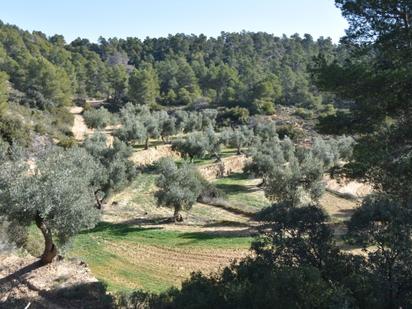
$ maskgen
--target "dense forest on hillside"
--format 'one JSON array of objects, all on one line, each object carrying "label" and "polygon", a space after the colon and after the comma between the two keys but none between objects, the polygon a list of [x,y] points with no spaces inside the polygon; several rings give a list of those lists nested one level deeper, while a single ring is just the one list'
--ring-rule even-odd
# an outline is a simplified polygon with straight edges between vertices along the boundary
[{"label": "dense forest on hillside", "polygon": [[0,70],[6,73],[14,88],[24,94],[22,102],[31,106],[43,109],[67,105],[72,99],[98,98],[111,100],[119,104],[129,101],[140,103],[159,104],[163,106],[188,105],[194,103],[202,103],[225,107],[239,106],[248,108],[252,113],[271,113],[274,104],[296,105],[301,107],[321,109],[323,105],[333,103],[331,96],[322,96],[312,82],[308,70],[315,56],[322,54],[328,60],[343,59],[344,50],[333,44],[329,38],[320,38],[316,41],[309,35],[305,35],[302,39],[299,35],[278,37],[265,33],[223,33],[217,38],[182,34],[172,35],[166,38],[148,38],[142,41],[137,38],[118,39],[114,38],[108,39],[100,38],[98,43],[92,43],[86,39],[77,39],[68,44],[60,34],[49,37],[40,32],[29,33],[11,25],[0,23],[0,53],[1,59]]}]

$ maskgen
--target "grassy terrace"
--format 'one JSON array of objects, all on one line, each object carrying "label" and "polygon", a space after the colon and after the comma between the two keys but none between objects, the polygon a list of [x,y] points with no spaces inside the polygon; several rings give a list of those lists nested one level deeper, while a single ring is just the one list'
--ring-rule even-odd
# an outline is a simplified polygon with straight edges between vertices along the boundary
[{"label": "grassy terrace", "polygon": [[[215,180],[214,184],[223,192],[228,207],[216,207],[199,203],[194,205],[191,211],[184,213],[185,220],[183,224],[172,224],[164,221],[174,213],[171,209],[157,207],[154,195],[156,190],[155,181],[157,175],[152,172],[147,172],[138,175],[128,187],[111,197],[104,211],[103,221],[93,229],[76,236],[66,251],[66,256],[79,258],[87,263],[95,277],[108,284],[109,291],[115,292],[142,289],[153,292],[160,292],[174,286],[179,287],[182,281],[190,276],[192,271],[214,272],[249,253],[254,223],[250,220],[250,216],[270,204],[258,186],[260,181],[243,174],[235,174]],[[356,203],[326,193],[320,202],[331,216],[333,222],[338,226],[345,221]],[[43,244],[41,236],[37,228],[31,227],[28,249],[33,255],[40,255]],[[223,157],[235,154],[234,149],[223,149]],[[195,162],[196,165],[212,163],[214,160],[200,160]]]},{"label": "grassy terrace", "polygon": [[183,279],[188,277],[192,271],[199,270],[207,272],[216,271],[223,264],[228,264],[232,260],[247,253],[251,241],[251,237],[233,237],[218,233],[208,232],[185,232],[165,230],[155,227],[149,227],[145,228],[123,224],[100,223],[95,229],[83,233],[75,239],[68,255],[80,258],[87,263],[96,277],[108,284],[109,290],[113,291],[139,289],[140,288],[148,291],[159,292],[173,286],[178,286]]},{"label": "grassy terrace", "polygon": [[[249,233],[253,230],[249,215],[253,214],[270,204],[258,186],[260,181],[243,174],[235,174],[215,180],[214,184],[223,191],[228,207],[221,208],[202,204],[195,204],[190,212],[185,213],[185,222],[181,224],[166,223],[164,220],[171,217],[173,212],[171,209],[157,207],[154,197],[156,174],[142,173],[126,188],[112,197],[104,211],[103,221],[93,229],[76,236],[66,253],[70,257],[79,258],[87,263],[95,277],[107,283],[110,291],[142,289],[153,292],[161,292],[173,286],[179,286],[183,280],[189,277],[191,272],[196,271],[211,273],[227,265],[232,261],[248,254],[252,238]],[[326,193],[320,203],[329,214],[338,231],[338,235],[344,233],[343,224],[357,203]],[[30,234],[29,245],[33,254],[39,255],[43,244],[38,229],[33,227]]]},{"label": "grassy terrace", "polygon": [[224,192],[225,198],[230,204],[232,208],[238,209],[247,213],[255,213],[265,207],[269,206],[270,202],[265,198],[263,191],[258,188],[259,180],[255,179],[251,179],[245,174],[236,173],[229,176],[223,178],[217,179],[214,183],[218,189]]},{"label": "grassy terrace", "polygon": [[[163,291],[173,286],[179,286],[182,281],[190,276],[191,271],[214,272],[234,260],[247,254],[252,240],[247,231],[249,227],[246,217],[225,210],[202,204],[196,204],[191,211],[186,214],[184,225],[177,224],[162,223],[162,219],[172,216],[172,210],[157,207],[154,198],[156,174],[142,173],[136,178],[131,185],[112,197],[111,202],[115,201],[120,204],[106,209],[104,219],[111,222],[102,222],[95,228],[77,236],[68,252],[68,256],[80,258],[85,261],[91,269],[94,276],[107,283],[110,291],[142,289],[154,292]],[[233,176],[218,180],[216,184],[224,191],[228,199],[243,200],[245,204],[235,204],[240,210],[253,199],[258,206],[258,199],[251,188],[250,179],[234,174]]]}]

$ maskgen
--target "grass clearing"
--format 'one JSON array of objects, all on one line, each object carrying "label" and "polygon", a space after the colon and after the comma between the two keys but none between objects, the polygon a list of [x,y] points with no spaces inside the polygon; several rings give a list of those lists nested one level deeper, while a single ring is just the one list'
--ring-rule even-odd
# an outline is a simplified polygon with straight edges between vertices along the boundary
[{"label": "grass clearing", "polygon": [[235,173],[229,176],[215,180],[214,183],[218,189],[222,190],[225,194],[225,198],[230,202],[231,206],[240,210],[253,214],[270,205],[270,201],[265,198],[263,190],[262,190],[256,186],[259,184],[260,180],[256,179],[250,179],[247,174]]},{"label": "grass clearing", "polygon": [[202,271],[209,273],[217,270],[221,267],[227,265],[233,260],[247,254],[252,239],[251,237],[229,236],[211,232],[184,232],[165,230],[158,228],[145,228],[123,224],[115,224],[102,222],[95,229],[82,233],[75,238],[68,255],[80,258],[87,263],[96,277],[107,283],[110,291],[141,289],[153,292],[161,292],[172,286],[179,286],[182,280],[188,277],[192,271]]}]

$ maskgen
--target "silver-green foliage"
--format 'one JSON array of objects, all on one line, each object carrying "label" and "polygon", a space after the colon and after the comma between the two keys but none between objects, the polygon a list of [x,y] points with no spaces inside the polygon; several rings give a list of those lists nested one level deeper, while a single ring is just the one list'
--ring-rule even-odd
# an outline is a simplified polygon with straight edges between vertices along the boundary
[{"label": "silver-green foliage", "polygon": [[204,131],[206,132],[195,132],[190,134],[183,138],[177,140],[172,143],[172,148],[177,151],[181,153],[184,157],[188,157],[191,161],[195,158],[202,158],[207,155],[211,157],[213,156],[219,159],[220,155],[222,140],[220,135],[214,131],[212,127],[210,127]]},{"label": "silver-green foliage", "polygon": [[290,139],[286,138],[282,141],[275,137],[270,141],[262,143],[259,147],[253,151],[251,163],[247,166],[247,170],[256,176],[263,178],[263,183],[266,196],[270,199],[279,202],[286,202],[294,206],[303,206],[317,203],[324,190],[323,175],[341,161],[349,158],[351,151],[350,151],[353,140],[345,137],[337,140],[333,139],[327,141],[319,138],[315,139],[313,146],[309,148],[300,146],[295,146]]},{"label": "silver-green foliage", "polygon": [[196,169],[191,165],[184,163],[180,166],[177,166],[175,162],[168,158],[164,158],[159,161],[158,168],[160,175],[156,183],[159,189],[155,194],[156,199],[159,206],[174,208],[175,214],[182,210],[189,210],[197,200],[202,190],[202,184],[201,177]]},{"label": "silver-green foliage", "polygon": [[98,132],[88,137],[84,143],[84,147],[94,158],[100,162],[101,166],[100,171],[96,171],[101,175],[101,180],[99,189],[106,193],[112,190],[117,190],[123,187],[130,182],[137,172],[135,167],[129,158],[132,153],[132,148],[121,141],[117,138],[114,138],[112,146],[108,146],[107,137],[105,134]]},{"label": "silver-green foliage", "polygon": [[255,138],[253,130],[248,127],[249,126],[244,125],[242,126],[238,126],[240,127],[234,129],[230,128],[228,128],[222,132],[222,139],[227,146],[233,147],[237,149],[237,153],[239,154],[241,153],[241,149],[244,147],[250,146],[252,144],[254,140],[257,141]]},{"label": "silver-green foliage", "polygon": [[112,120],[112,115],[106,108],[102,107],[98,109],[91,109],[84,112],[83,115],[86,125],[90,128],[103,128],[111,124]]},{"label": "silver-green foliage", "polygon": [[51,231],[63,242],[80,231],[94,226],[99,218],[99,211],[95,208],[94,185],[100,182],[98,171],[100,170],[99,163],[83,149],[73,148],[66,150],[54,147],[36,161],[34,165],[29,165],[24,157],[2,160],[0,170],[0,212],[13,224],[27,226],[33,223],[36,217],[40,217]]}]

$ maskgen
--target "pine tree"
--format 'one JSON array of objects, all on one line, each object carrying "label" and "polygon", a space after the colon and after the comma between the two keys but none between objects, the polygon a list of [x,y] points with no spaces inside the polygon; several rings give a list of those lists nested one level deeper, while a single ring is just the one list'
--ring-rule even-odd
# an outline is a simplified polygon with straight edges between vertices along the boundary
[{"label": "pine tree", "polygon": [[155,71],[151,65],[147,65],[141,69],[134,69],[131,74],[129,78],[129,97],[132,102],[136,104],[143,104],[148,105],[155,104],[156,100],[159,96],[159,85],[157,76]]}]

